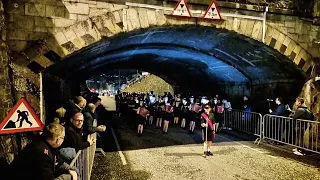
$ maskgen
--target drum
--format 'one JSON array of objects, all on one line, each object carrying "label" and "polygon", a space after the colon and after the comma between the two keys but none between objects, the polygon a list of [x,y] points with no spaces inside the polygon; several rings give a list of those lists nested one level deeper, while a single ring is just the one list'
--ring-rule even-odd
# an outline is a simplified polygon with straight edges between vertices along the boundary
[{"label": "drum", "polygon": [[144,107],[142,107],[137,110],[139,111],[138,114],[139,114],[143,116],[143,117],[147,117],[149,113],[149,111]]},{"label": "drum", "polygon": [[165,109],[168,113],[172,113],[174,109],[171,105],[166,105]]},{"label": "drum", "polygon": [[201,106],[197,104],[193,104],[192,106],[191,104],[191,110],[198,113],[199,112],[201,111]]}]

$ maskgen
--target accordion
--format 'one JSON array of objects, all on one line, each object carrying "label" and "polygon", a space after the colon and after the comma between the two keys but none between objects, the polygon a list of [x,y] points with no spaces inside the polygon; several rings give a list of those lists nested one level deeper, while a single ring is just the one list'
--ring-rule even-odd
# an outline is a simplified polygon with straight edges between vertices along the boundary
[{"label": "accordion", "polygon": [[224,107],[222,106],[217,106],[217,113],[223,113],[224,111]]},{"label": "accordion", "polygon": [[202,109],[200,105],[196,104],[192,104],[191,107],[191,111],[197,112],[197,113],[201,111]]},{"label": "accordion", "polygon": [[169,105],[166,105],[165,109],[167,111],[165,112],[172,113],[174,109],[173,106]]},{"label": "accordion", "polygon": [[147,117],[149,113],[149,111],[144,107],[140,107],[138,110],[138,114],[142,115],[143,117]]}]

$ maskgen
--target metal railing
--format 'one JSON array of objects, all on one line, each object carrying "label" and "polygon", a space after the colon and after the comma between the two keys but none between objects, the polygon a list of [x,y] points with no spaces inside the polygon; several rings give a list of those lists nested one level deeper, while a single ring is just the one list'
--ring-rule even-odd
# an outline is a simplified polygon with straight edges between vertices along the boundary
[{"label": "metal railing", "polygon": [[132,86],[131,85],[136,83],[146,78],[148,75],[142,75],[138,74],[140,75],[136,78],[131,79],[133,80],[127,81],[126,85],[128,86]]},{"label": "metal railing", "polygon": [[320,122],[300,119],[294,119],[289,117],[277,116],[268,114],[263,116],[259,113],[253,112],[249,112],[237,110],[225,110],[223,114],[222,125],[223,127],[230,128],[250,134],[254,135],[258,137],[255,142],[259,144],[261,140],[269,140],[288,145],[302,149],[320,154],[320,145],[319,136]]},{"label": "metal railing", "polygon": [[[78,151],[75,158],[74,158],[70,164],[70,166],[75,167],[77,168],[79,172],[78,179],[83,180],[90,180],[92,170],[93,166],[94,159],[96,148],[96,143],[91,146],[83,150]],[[96,133],[89,135],[90,136],[96,138]]]},{"label": "metal railing", "polygon": [[320,146],[319,137],[319,130],[320,122],[307,120],[298,119],[294,119],[287,117],[278,116],[266,114],[263,118],[263,124],[264,130],[262,135],[262,139],[269,140],[289,145],[309,151],[317,153],[320,153],[320,148],[317,146]]},{"label": "metal railing", "polygon": [[230,128],[250,134],[258,136],[261,140],[262,124],[262,115],[259,113],[242,111],[240,110],[225,110],[223,114],[223,120],[222,122],[224,127]]}]

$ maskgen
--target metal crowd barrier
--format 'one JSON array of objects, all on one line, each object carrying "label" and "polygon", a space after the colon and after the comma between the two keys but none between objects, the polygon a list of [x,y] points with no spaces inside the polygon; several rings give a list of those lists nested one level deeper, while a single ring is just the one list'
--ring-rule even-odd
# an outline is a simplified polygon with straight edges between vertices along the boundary
[{"label": "metal crowd barrier", "polygon": [[[94,159],[96,148],[96,143],[91,146],[83,150],[78,151],[75,158],[74,158],[70,164],[72,167],[76,167],[79,171],[79,175],[78,179],[83,180],[90,180]],[[96,138],[96,133],[89,135]]]},{"label": "metal crowd barrier", "polygon": [[262,139],[269,140],[289,145],[309,151],[317,153],[320,153],[319,131],[320,122],[307,120],[298,119],[294,119],[287,117],[278,116],[266,114],[263,118],[263,128]]},{"label": "metal crowd barrier", "polygon": [[269,140],[280,143],[290,145],[294,147],[320,154],[320,145],[319,136],[320,122],[300,119],[293,119],[288,117],[278,116],[268,114],[263,116],[259,113],[242,111],[238,110],[225,110],[223,114],[222,121],[222,127],[230,128],[250,134],[258,136],[257,140],[254,142],[259,144],[261,140]]},{"label": "metal crowd barrier", "polygon": [[242,111],[240,110],[225,110],[223,114],[223,120],[222,118],[223,127],[230,128],[250,134],[257,136],[259,136],[258,137],[257,141],[261,139],[262,125],[262,115],[259,113]]}]

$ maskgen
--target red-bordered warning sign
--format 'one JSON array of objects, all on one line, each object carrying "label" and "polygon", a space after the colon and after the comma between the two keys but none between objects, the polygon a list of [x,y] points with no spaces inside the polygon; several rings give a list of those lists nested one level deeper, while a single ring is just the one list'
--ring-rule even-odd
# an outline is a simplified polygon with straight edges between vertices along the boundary
[{"label": "red-bordered warning sign", "polygon": [[42,122],[38,117],[30,105],[25,98],[21,98],[17,103],[10,111],[7,116],[0,124],[0,134],[11,134],[21,132],[33,131],[37,131],[42,130],[44,126]]},{"label": "red-bordered warning sign", "polygon": [[215,2],[215,0],[213,0],[211,4],[208,8],[206,12],[203,17],[203,19],[219,20],[221,19],[220,13]]},{"label": "red-bordered warning sign", "polygon": [[174,16],[187,17],[192,17],[192,16],[188,7],[186,0],[180,0],[177,4],[173,11],[172,10],[172,14],[170,14]]}]

